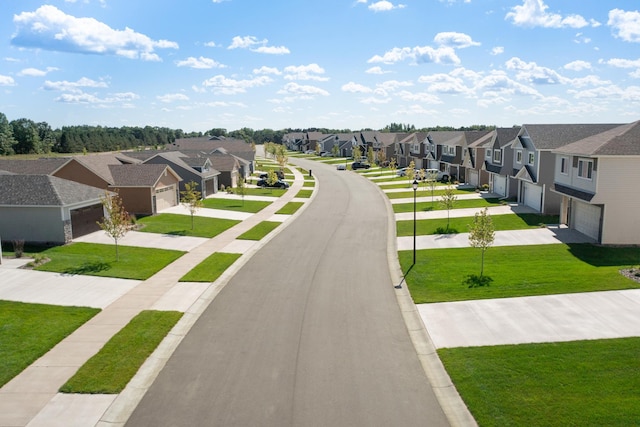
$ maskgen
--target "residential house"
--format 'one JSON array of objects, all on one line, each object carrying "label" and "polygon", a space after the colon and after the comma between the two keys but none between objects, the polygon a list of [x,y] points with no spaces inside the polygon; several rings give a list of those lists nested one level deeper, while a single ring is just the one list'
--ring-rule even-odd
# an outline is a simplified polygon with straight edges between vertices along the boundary
[{"label": "residential house", "polygon": [[68,243],[75,238],[100,229],[97,223],[105,215],[101,199],[105,194],[104,190],[45,174],[38,175],[5,173],[0,176],[0,235],[4,241],[19,240],[36,244],[56,245]]},{"label": "residential house", "polygon": [[164,164],[170,166],[182,179],[179,184],[179,191],[185,191],[185,183],[195,182],[197,185],[197,191],[201,191],[203,199],[208,196],[217,192],[218,186],[218,177],[221,173],[213,167],[210,160],[205,154],[201,153],[202,157],[195,156],[191,157],[181,152],[175,151],[161,151],[154,154],[144,160],[144,164]]},{"label": "residential house", "polygon": [[517,189],[516,181],[513,177],[513,157],[512,145],[517,139],[520,129],[516,127],[509,128],[497,128],[491,133],[492,137],[484,144],[485,152],[485,157],[483,169],[489,173],[489,190],[494,193],[504,198],[509,198],[516,197],[518,188]]},{"label": "residential house", "polygon": [[638,195],[638,185],[640,181],[640,121],[614,127],[601,133],[584,138],[554,150],[555,162],[553,191],[562,198],[560,213],[561,222],[603,244],[628,245],[636,245],[640,243],[640,199]]},{"label": "residential house", "polygon": [[204,137],[202,138],[190,138],[178,139],[166,149],[170,151],[178,151],[185,153],[201,152],[210,154],[217,150],[223,150],[224,153],[237,157],[246,176],[251,175],[255,170],[255,151],[253,146],[245,141],[240,139],[221,137]]},{"label": "residential house", "polygon": [[469,136],[465,131],[465,143],[466,147],[463,148],[463,157],[462,164],[465,168],[465,182],[477,188],[479,188],[485,185],[489,186],[489,173],[483,168],[486,155],[485,150],[485,145],[489,140],[493,138],[493,131],[478,131]]},{"label": "residential house", "polygon": [[513,160],[514,170],[512,174],[517,181],[518,191],[518,202],[545,214],[557,214],[560,209],[561,197],[551,191],[555,166],[555,157],[552,150],[618,126],[617,124],[527,124],[522,126],[517,139],[513,145]]},{"label": "residential house", "polygon": [[[218,184],[221,189],[223,185],[226,187],[237,187],[239,178],[243,175],[239,160],[235,156],[229,155],[219,150],[216,150],[207,156],[211,164],[214,169],[220,172],[218,179]],[[245,180],[246,176],[244,176]]]},{"label": "residential house", "polygon": [[[396,158],[395,149],[395,144],[397,137],[397,133],[379,132],[375,132],[373,139],[373,147],[375,152],[384,151],[384,157],[386,160],[386,162],[390,162],[392,158],[394,159]],[[368,141],[368,140],[365,136],[365,140]],[[397,165],[397,159],[396,162]]]},{"label": "residential house", "polygon": [[304,132],[291,132],[283,135],[282,139],[282,143],[286,146],[288,150],[302,152],[303,150],[304,136]]},{"label": "residential house", "polygon": [[455,142],[463,139],[463,132],[459,131],[429,131],[422,143],[425,145],[425,158],[426,168],[431,169],[436,169],[448,177],[452,177],[451,165],[450,161],[455,160],[456,151],[455,146],[460,142]]}]

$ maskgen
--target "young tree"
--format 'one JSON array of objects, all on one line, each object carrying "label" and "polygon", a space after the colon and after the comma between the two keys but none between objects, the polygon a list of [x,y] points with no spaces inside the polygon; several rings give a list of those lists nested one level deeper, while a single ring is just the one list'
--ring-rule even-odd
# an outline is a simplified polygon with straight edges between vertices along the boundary
[{"label": "young tree", "polygon": [[286,148],[282,145],[276,145],[275,154],[276,161],[280,167],[281,172],[284,174],[284,169],[288,161],[288,157]]},{"label": "young tree", "polygon": [[339,153],[340,153],[340,149],[338,145],[339,144],[334,144],[331,150],[331,152],[333,157],[338,157]]},{"label": "young tree", "polygon": [[246,191],[246,185],[245,178],[241,176],[238,180],[236,192],[241,196],[243,207],[244,205],[244,198]]},{"label": "young tree", "polygon": [[457,199],[453,188],[451,185],[447,185],[440,200],[440,204],[443,208],[447,210],[447,225],[446,230],[449,231],[450,219],[450,211],[454,206]]},{"label": "young tree", "polygon": [[272,186],[279,180],[277,173],[273,170],[269,170],[267,173],[266,183],[271,187]]},{"label": "young tree", "polygon": [[127,211],[125,210],[120,197],[118,193],[112,194],[105,191],[105,195],[101,198],[101,202],[105,211],[105,215],[102,220],[97,222],[101,229],[103,230],[114,240],[116,252],[116,261],[119,261],[119,253],[118,242],[132,227],[131,218]]},{"label": "young tree", "polygon": [[437,184],[437,180],[438,174],[436,170],[430,170],[430,171],[426,173],[426,180],[429,187],[431,191],[432,199],[432,209],[433,211],[434,198],[434,194],[435,188]]},{"label": "young tree", "polygon": [[409,181],[413,182],[414,178],[416,177],[415,174],[415,164],[414,160],[411,160],[406,170],[406,176],[409,180]]},{"label": "young tree", "polygon": [[397,167],[397,165],[396,158],[394,158],[392,157],[389,164],[389,168],[393,174],[394,175],[395,175],[395,171]]},{"label": "young tree", "polygon": [[181,196],[181,202],[185,208],[189,210],[191,217],[191,221],[192,231],[194,228],[194,216],[197,210],[203,207],[202,194],[200,191],[197,191],[198,183],[191,181],[185,184],[185,190],[180,192]]},{"label": "young tree", "polygon": [[495,229],[491,218],[486,207],[481,212],[477,212],[474,217],[474,222],[470,227],[469,242],[472,247],[481,249],[481,266],[480,277],[483,277],[484,261],[484,255],[486,250],[493,244],[495,236]]},{"label": "young tree", "polygon": [[362,151],[360,147],[361,146],[357,146],[353,148],[352,153],[353,158],[355,161],[359,161],[362,156]]},{"label": "young tree", "polygon": [[385,150],[381,149],[377,151],[377,158],[378,164],[382,167],[386,161],[386,154]]},{"label": "young tree", "polygon": [[426,180],[426,171],[423,167],[423,169],[419,169],[417,173],[418,174],[418,178],[425,184],[425,190],[427,185]]},{"label": "young tree", "polygon": [[374,164],[375,158],[375,154],[373,150],[373,147],[369,146],[367,152],[367,160],[369,164]]}]

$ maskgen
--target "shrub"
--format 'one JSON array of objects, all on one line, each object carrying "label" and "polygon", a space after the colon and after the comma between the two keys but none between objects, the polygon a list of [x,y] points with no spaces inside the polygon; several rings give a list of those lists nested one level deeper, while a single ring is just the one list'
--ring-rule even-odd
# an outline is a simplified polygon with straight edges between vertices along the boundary
[{"label": "shrub", "polygon": [[16,258],[21,258],[24,253],[24,240],[14,240],[12,241],[15,255]]},{"label": "shrub", "polygon": [[493,280],[491,277],[482,275],[481,276],[474,274],[466,276],[462,283],[464,285],[469,287],[467,288],[475,288],[479,287],[490,286],[490,284]]}]

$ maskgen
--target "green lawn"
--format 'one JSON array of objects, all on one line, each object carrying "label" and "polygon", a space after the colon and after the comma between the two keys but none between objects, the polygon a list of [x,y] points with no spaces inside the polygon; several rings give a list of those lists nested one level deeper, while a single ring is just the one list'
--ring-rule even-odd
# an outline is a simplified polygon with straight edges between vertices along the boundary
[{"label": "green lawn", "polygon": [[284,194],[287,190],[286,189],[272,188],[262,188],[258,187],[256,188],[245,188],[245,195],[261,196],[265,196],[277,198]]},{"label": "green lawn", "polygon": [[241,256],[241,254],[229,253],[213,253],[179,280],[182,282],[213,282],[230,266]]},{"label": "green lawn", "polygon": [[249,230],[238,237],[238,239],[249,240],[260,240],[281,224],[280,222],[268,221],[263,221],[258,224]]},{"label": "green lawn", "polygon": [[311,181],[305,181],[303,185],[303,187],[308,188],[314,188],[315,186],[315,182]]},{"label": "green lawn", "polygon": [[[410,180],[398,183],[392,184],[385,184],[389,181],[375,181],[383,190],[388,189],[406,189],[412,193],[413,192]],[[427,196],[430,195],[430,189],[425,190],[424,185],[420,184],[417,195]],[[438,183],[436,190],[441,189],[446,185]],[[396,179],[390,182],[399,181]]]},{"label": "green lawn", "polygon": [[36,268],[36,270],[62,273],[130,279],[145,280],[174,261],[185,253],[181,251],[124,246],[119,246],[119,260],[116,262],[115,246],[103,244],[73,243],[68,245],[55,247],[45,250],[42,254],[50,259],[50,261]]},{"label": "green lawn", "polygon": [[158,215],[145,217],[138,220],[138,223],[145,225],[138,231],[153,233],[183,236],[189,236],[210,238],[214,237],[241,222],[236,220],[213,218],[198,216],[193,217],[194,226],[192,230],[191,215],[169,214],[160,214]]},{"label": "green lawn", "polygon": [[[604,247],[587,244],[554,244],[546,245],[491,247],[485,252],[484,275],[494,279],[490,286],[469,288],[461,283],[468,275],[480,273],[481,261],[481,250],[473,248],[417,250],[416,265],[410,270],[406,278],[409,290],[415,302],[420,303],[543,295],[640,288],[640,284],[619,274],[619,270],[637,264],[640,259],[640,248],[626,248]],[[407,272],[412,265],[412,250],[398,252],[403,272]]]},{"label": "green lawn", "polygon": [[638,359],[640,352],[640,338],[618,339],[468,348],[440,349],[438,353],[461,396],[480,426],[622,426],[638,425],[640,419]]},{"label": "green lawn", "polygon": [[291,215],[295,213],[299,208],[303,206],[304,202],[288,202],[286,205],[276,212],[276,214],[284,214]]},{"label": "green lawn", "polygon": [[182,312],[172,311],[142,311],[106,343],[102,349],[85,363],[68,382],[61,387],[60,391],[64,393],[107,394],[115,394],[120,393],[150,355],[182,316]]},{"label": "green lawn", "polygon": [[[273,202],[266,201],[260,201],[236,199],[216,198],[208,198],[203,200],[204,208],[238,211],[252,213],[258,212]],[[248,195],[247,189],[245,187],[245,195]]]},{"label": "green lawn", "polygon": [[0,301],[0,373],[0,387],[17,375],[79,327],[101,311],[97,308],[77,307],[71,307],[4,301]]},{"label": "green lawn", "polygon": [[[474,208],[480,208],[496,206],[499,206],[503,203],[497,198],[487,198],[485,199],[455,200],[453,209]],[[443,210],[438,200],[434,200],[436,201],[420,202],[416,203],[416,211],[420,212],[436,210]],[[414,204],[412,203],[393,204],[394,213],[400,213],[413,212]]]},{"label": "green lawn", "polygon": [[301,189],[295,196],[295,197],[300,198],[311,198],[313,191],[312,189]]},{"label": "green lawn", "polygon": [[[490,216],[496,231],[538,228],[543,224],[559,224],[559,217],[555,215],[525,214],[507,214]],[[447,219],[416,220],[416,235],[422,235],[443,234],[447,227]],[[459,218],[451,218],[449,223],[448,234],[469,232],[469,227],[473,222],[473,217],[463,217]],[[396,221],[397,236],[413,236],[413,220]]]},{"label": "green lawn", "polygon": [[[387,197],[390,199],[413,198],[414,194],[413,190],[404,192],[400,192],[386,193]],[[430,189],[424,190],[423,186],[416,190],[416,197],[431,197],[432,193]],[[465,194],[466,195],[475,193],[475,189],[454,189],[453,192],[454,194],[459,195]],[[433,193],[433,197],[438,197],[443,195],[444,190],[442,186],[436,186]]]}]

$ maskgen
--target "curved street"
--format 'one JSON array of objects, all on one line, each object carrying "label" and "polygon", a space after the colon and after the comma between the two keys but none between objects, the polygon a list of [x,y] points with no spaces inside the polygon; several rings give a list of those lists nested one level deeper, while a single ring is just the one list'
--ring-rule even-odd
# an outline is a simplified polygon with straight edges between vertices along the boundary
[{"label": "curved street", "polygon": [[421,365],[402,317],[390,275],[387,254],[388,221],[384,198],[374,184],[348,171],[337,171],[335,167],[291,158],[292,162],[313,170],[316,180],[316,196],[301,214],[261,249],[241,268],[204,312],[178,347],[127,422],[127,426],[212,426],[388,426],[449,425]]}]

